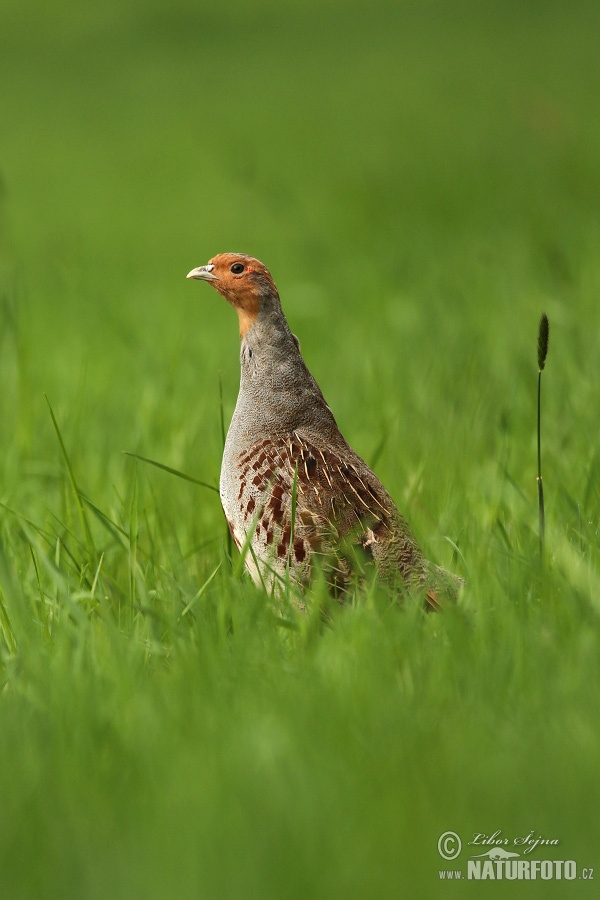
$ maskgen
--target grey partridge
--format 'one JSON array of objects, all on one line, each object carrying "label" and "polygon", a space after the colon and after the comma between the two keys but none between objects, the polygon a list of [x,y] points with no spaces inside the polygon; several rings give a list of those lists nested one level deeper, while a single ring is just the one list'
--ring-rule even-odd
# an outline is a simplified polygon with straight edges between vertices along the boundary
[{"label": "grey partridge", "polygon": [[364,572],[366,562],[374,563],[381,579],[401,589],[421,588],[429,607],[437,608],[442,597],[456,596],[463,580],[430,563],[423,555],[408,525],[383,485],[342,436],[332,413],[302,357],[298,340],[290,331],[274,281],[264,264],[247,254],[222,253],[190,272],[187,277],[209,282],[235,309],[239,317],[241,378],[238,399],[226,439],[220,475],[220,496],[228,526],[238,549],[245,549],[245,564],[254,580],[272,588],[289,576],[299,584],[307,584],[314,566],[320,566],[337,597],[343,597],[344,589]]}]

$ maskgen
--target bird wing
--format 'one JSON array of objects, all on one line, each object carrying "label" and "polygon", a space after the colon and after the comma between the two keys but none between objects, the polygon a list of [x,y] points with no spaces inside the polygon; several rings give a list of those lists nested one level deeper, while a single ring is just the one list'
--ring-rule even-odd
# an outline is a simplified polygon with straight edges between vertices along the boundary
[{"label": "bird wing", "polygon": [[[397,584],[399,575],[407,588],[424,582],[423,558],[410,530],[388,493],[364,462],[346,445],[333,449],[317,439],[296,430],[260,441],[246,454],[239,457],[244,483],[249,480],[260,499],[250,501],[246,512],[257,516],[257,528],[275,557],[295,563],[307,577],[311,558],[319,564],[336,592],[341,592],[374,561],[384,580]],[[431,590],[425,599],[431,608],[439,608],[437,597]]]},{"label": "bird wing", "polygon": [[[402,518],[389,494],[362,460],[346,445],[339,452],[319,444],[296,431],[289,436],[288,453],[296,484],[296,534],[309,544],[312,551],[328,557],[329,568],[334,564],[342,586],[364,570],[366,564],[374,561],[385,578],[396,582],[400,574],[406,586],[417,581],[422,557],[408,526]],[[428,603],[435,608],[438,598],[428,596]]]}]

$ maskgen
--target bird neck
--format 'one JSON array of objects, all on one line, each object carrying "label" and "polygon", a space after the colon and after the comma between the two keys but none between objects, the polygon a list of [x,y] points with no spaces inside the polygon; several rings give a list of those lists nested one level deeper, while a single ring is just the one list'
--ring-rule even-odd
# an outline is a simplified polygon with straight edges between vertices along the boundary
[{"label": "bird neck", "polygon": [[255,322],[242,338],[240,354],[241,377],[239,394],[234,419],[246,429],[250,427],[256,433],[265,434],[293,430],[317,419],[334,424],[333,417],[313,377],[307,368],[301,355],[298,340],[291,332],[282,310],[270,309],[266,315],[259,314]]},{"label": "bird neck", "polygon": [[258,389],[262,392],[265,388],[278,391],[293,391],[298,381],[303,379],[306,368],[301,356],[297,339],[292,335],[282,309],[270,309],[267,314],[260,313],[253,324],[242,337],[240,351],[241,387],[249,390]]}]

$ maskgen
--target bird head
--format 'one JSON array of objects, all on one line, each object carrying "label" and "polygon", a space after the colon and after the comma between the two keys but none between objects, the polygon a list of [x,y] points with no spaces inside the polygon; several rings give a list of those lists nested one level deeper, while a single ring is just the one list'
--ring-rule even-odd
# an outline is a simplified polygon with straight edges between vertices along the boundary
[{"label": "bird head", "polygon": [[248,255],[236,253],[223,253],[215,256],[205,265],[195,268],[188,273],[187,277],[208,282],[235,308],[238,314],[241,338],[243,337],[256,320],[262,309],[270,303],[280,303],[276,287],[268,270],[260,261]]}]

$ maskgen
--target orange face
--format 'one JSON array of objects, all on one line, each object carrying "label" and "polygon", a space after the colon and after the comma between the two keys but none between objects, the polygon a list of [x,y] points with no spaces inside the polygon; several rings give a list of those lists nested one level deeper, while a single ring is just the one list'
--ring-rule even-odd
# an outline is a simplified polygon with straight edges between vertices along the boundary
[{"label": "orange face", "polygon": [[212,258],[207,265],[198,267],[189,272],[187,277],[205,281],[211,284],[228,302],[232,304],[238,313],[241,338],[245,335],[256,319],[260,310],[262,298],[270,294],[277,296],[276,287],[267,268],[258,260],[245,254],[223,253]]}]

